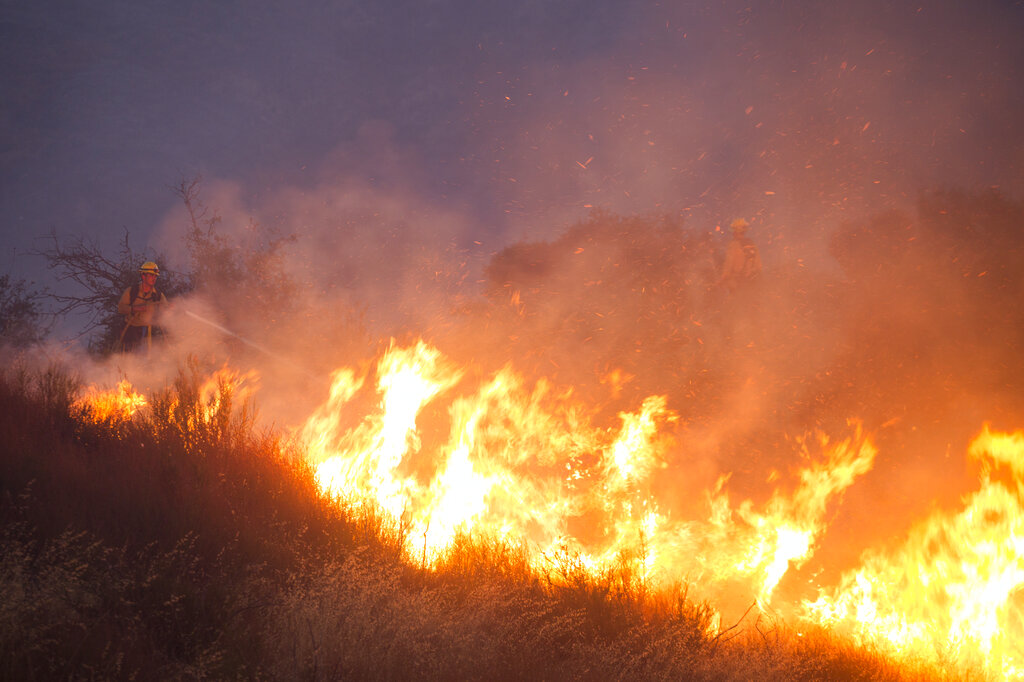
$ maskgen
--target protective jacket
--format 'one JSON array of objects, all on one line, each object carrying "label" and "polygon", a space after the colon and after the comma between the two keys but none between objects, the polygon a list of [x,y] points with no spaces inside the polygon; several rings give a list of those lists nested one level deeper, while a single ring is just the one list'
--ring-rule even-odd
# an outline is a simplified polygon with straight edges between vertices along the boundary
[{"label": "protective jacket", "polygon": [[124,291],[118,303],[118,313],[126,316],[126,325],[122,333],[119,345],[121,351],[131,351],[144,342],[147,348],[150,346],[153,336],[160,333],[157,324],[161,311],[167,304],[167,300],[163,293],[154,287],[150,292],[144,292],[141,286],[136,284]]}]

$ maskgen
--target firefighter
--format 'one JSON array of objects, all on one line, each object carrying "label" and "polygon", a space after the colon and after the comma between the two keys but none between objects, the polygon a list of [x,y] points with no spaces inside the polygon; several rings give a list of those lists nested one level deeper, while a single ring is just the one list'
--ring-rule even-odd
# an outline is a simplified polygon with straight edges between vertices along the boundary
[{"label": "firefighter", "polygon": [[118,304],[118,313],[126,317],[126,323],[118,343],[118,350],[122,352],[147,351],[151,349],[154,337],[163,334],[157,324],[161,312],[168,304],[166,297],[155,285],[159,274],[159,266],[154,262],[148,261],[139,266],[140,282],[131,286],[123,292]]},{"label": "firefighter", "polygon": [[727,249],[718,284],[731,292],[753,282],[760,275],[762,266],[758,248],[750,238],[746,236],[749,225],[746,220],[740,218],[732,221],[731,228],[733,237]]}]

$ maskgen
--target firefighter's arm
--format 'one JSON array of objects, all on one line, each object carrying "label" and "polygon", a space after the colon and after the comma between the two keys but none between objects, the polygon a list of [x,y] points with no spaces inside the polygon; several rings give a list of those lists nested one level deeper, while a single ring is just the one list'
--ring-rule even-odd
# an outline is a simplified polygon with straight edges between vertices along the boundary
[{"label": "firefighter's arm", "polygon": [[124,292],[119,300],[117,310],[119,315],[128,315],[132,313],[131,304],[129,300],[130,293],[130,289]]}]

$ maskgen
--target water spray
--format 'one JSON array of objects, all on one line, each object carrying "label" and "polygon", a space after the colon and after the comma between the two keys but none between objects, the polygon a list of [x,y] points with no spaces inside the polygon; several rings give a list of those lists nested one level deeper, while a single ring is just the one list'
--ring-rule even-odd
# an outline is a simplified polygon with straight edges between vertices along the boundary
[{"label": "water spray", "polygon": [[199,315],[189,310],[183,310],[187,315],[226,334],[267,355],[296,369],[301,371],[308,376],[314,378],[320,378],[307,369],[298,365],[281,355],[259,344],[236,333],[225,327]]}]

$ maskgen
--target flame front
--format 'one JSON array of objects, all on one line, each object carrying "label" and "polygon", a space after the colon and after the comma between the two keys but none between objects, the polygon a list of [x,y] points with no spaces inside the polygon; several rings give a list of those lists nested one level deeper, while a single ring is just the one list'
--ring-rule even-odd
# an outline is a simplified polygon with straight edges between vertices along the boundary
[{"label": "flame front", "polygon": [[98,423],[124,421],[128,420],[141,408],[147,404],[145,397],[135,391],[131,383],[126,380],[120,380],[114,390],[103,390],[91,385],[80,398],[76,401],[75,406],[78,410],[88,414],[90,419]]},{"label": "flame front", "polygon": [[[727,473],[706,491],[677,476],[700,456],[688,454],[685,425],[663,396],[649,396],[610,422],[606,413],[542,378],[531,385],[508,365],[489,376],[456,364],[423,340],[405,348],[392,343],[369,371],[343,367],[332,373],[329,396],[299,430],[321,489],[347,506],[369,503],[399,522],[408,557],[431,567],[461,533],[527,544],[533,566],[553,580],[571,580],[577,570],[629,582],[623,587],[656,589],[685,581],[718,608],[758,606],[775,614],[848,633],[858,640],[954,670],[971,670],[1008,678],[1024,675],[1024,431],[1001,433],[985,427],[967,451],[979,469],[979,489],[964,497],[961,510],[938,513],[913,527],[900,546],[863,552],[859,566],[844,573],[832,587],[816,586],[817,599],[805,599],[808,581],[785,580],[791,571],[809,563],[827,531],[827,520],[847,490],[872,469],[878,452],[858,421],[850,421],[845,439],[818,433],[793,440],[800,467],[767,476],[775,487],[760,501],[733,498]],[[168,410],[185,428],[222,419],[233,398],[246,397],[255,374],[242,375],[224,368],[194,388],[194,409]],[[76,405],[94,420],[126,420],[147,402],[125,381],[111,391],[89,390]]]},{"label": "flame front", "polygon": [[902,547],[892,553],[866,552],[859,568],[844,575],[839,586],[805,605],[810,618],[851,631],[859,640],[884,643],[897,651],[938,661],[955,660],[965,666],[981,668],[1011,678],[1024,674],[1024,467],[1024,430],[1010,434],[993,432],[987,425],[971,444],[968,455],[981,463],[980,488],[963,499],[963,508],[957,513],[937,513],[912,529]]},{"label": "flame front", "polygon": [[[596,427],[594,414],[577,401],[571,391],[557,392],[543,379],[531,388],[508,366],[481,384],[463,391],[465,373],[421,341],[410,349],[391,346],[376,365],[376,402],[372,413],[345,428],[346,409],[359,394],[368,379],[347,368],[336,371],[329,399],[307,422],[303,430],[320,486],[331,494],[352,502],[367,499],[404,522],[410,555],[430,561],[461,531],[529,541],[538,565],[569,553],[591,572],[627,568],[631,579],[652,587],[690,578],[709,584],[744,585],[751,598],[766,606],[789,567],[807,559],[824,528],[826,505],[872,466],[875,450],[855,424],[852,438],[832,445],[826,437],[802,443],[806,467],[798,473],[799,485],[790,496],[779,490],[760,508],[748,499],[733,508],[724,489],[727,479],[707,499],[707,517],[699,520],[674,518],[673,500],[655,484],[670,460],[687,456],[678,452],[670,430],[679,422],[663,395],[647,397],[637,411],[620,413],[618,427]],[[437,445],[424,449],[418,417],[442,396],[446,396],[448,432]]]},{"label": "flame front", "polygon": [[[465,373],[422,342],[407,350],[392,346],[377,365],[377,410],[348,430],[341,426],[346,404],[358,394],[367,379],[346,368],[335,373],[330,399],[307,423],[304,430],[322,487],[348,500],[368,498],[406,523],[408,553],[429,563],[461,532],[528,540],[536,567],[546,568],[569,556],[578,568],[596,573],[614,570],[651,589],[688,579],[707,593],[782,611],[772,603],[787,572],[809,560],[826,530],[827,511],[857,479],[872,470],[877,450],[858,422],[850,422],[850,437],[836,441],[823,433],[797,440],[803,465],[794,472],[795,487],[778,486],[761,505],[748,499],[732,503],[726,474],[705,496],[705,516],[677,519],[672,498],[655,486],[660,471],[685,459],[669,431],[679,422],[663,395],[646,398],[636,412],[621,412],[617,428],[598,428],[594,416],[567,391],[559,393],[543,380],[530,389],[508,366],[477,387],[463,390]],[[981,463],[981,489],[967,497],[959,514],[938,514],[912,531],[904,546],[893,552],[866,552],[861,567],[842,576],[839,585],[789,615],[851,633],[862,642],[885,643],[897,652],[963,670],[976,669],[1011,678],[1024,672],[1024,432],[1000,434],[986,428],[971,444],[969,455]],[[448,440],[422,450],[418,417],[428,405],[456,389],[447,401]]]}]

